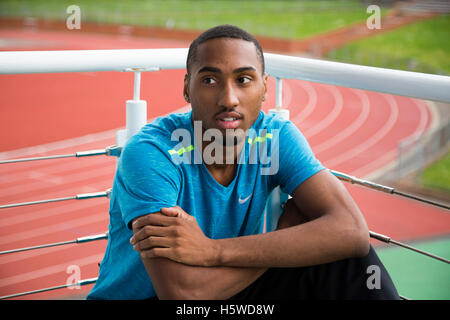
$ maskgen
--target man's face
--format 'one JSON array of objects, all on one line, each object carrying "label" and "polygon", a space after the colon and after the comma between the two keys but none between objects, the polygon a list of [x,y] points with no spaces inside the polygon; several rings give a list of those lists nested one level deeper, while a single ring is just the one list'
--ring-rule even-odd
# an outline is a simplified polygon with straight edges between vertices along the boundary
[{"label": "man's face", "polygon": [[[202,121],[203,130],[214,128],[218,129],[224,134],[231,131],[238,133],[237,128],[245,131],[251,127],[258,117],[263,102],[267,93],[267,74],[263,75],[261,62],[257,55],[256,46],[251,42],[239,39],[225,38],[219,38],[206,41],[198,46],[195,61],[191,66],[190,75],[185,77],[184,92],[193,106],[193,121]],[[243,134],[238,134],[238,141],[244,138]]]}]

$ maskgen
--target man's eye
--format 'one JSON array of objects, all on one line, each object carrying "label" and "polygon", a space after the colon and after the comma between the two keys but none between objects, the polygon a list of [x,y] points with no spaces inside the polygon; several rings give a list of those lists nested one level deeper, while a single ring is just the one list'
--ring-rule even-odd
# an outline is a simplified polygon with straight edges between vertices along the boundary
[{"label": "man's eye", "polygon": [[212,78],[208,77],[206,79],[205,77],[202,81],[203,83],[208,84],[213,84],[217,82]]},{"label": "man's eye", "polygon": [[241,77],[237,80],[242,84],[246,84],[250,82],[252,80],[248,77]]}]

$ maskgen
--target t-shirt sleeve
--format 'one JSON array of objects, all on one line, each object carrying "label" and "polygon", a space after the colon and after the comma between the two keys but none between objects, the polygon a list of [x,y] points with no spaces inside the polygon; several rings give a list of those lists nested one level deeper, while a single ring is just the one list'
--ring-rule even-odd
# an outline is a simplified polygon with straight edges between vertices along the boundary
[{"label": "t-shirt sleeve", "polygon": [[119,160],[113,191],[118,202],[124,223],[130,228],[130,223],[136,218],[142,215],[160,211],[164,207],[172,207],[176,205],[181,184],[181,176],[178,169],[159,147],[150,142],[141,142],[129,143],[124,149]]},{"label": "t-shirt sleeve", "polygon": [[313,153],[309,144],[306,139],[297,127],[293,123],[289,121],[281,129],[279,135],[279,170],[277,176],[278,183],[282,191],[291,195],[298,186],[313,175],[325,168]]}]

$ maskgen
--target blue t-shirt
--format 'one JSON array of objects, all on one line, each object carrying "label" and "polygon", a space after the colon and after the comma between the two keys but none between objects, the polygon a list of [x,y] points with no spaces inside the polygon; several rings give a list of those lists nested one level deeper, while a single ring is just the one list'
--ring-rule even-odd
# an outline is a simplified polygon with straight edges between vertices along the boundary
[{"label": "blue t-shirt", "polygon": [[203,157],[196,146],[194,135],[196,128],[192,123],[192,112],[171,115],[159,118],[143,127],[140,132],[132,137],[124,148],[118,163],[110,203],[110,215],[109,238],[105,254],[100,266],[99,277],[87,299],[145,299],[157,295],[139,255],[129,243],[132,233],[130,223],[137,217],[159,211],[164,207],[180,206],[186,212],[193,215],[206,236],[215,239],[235,237],[263,232],[264,222],[264,211],[267,199],[273,189],[280,185],[282,192],[290,194],[304,181],[324,168],[311,151],[309,144],[295,125],[274,115],[268,115],[261,111],[258,118],[251,128],[243,150],[240,155],[239,162],[235,177],[228,186],[221,185],[211,175],[202,160],[209,161],[204,150]]}]

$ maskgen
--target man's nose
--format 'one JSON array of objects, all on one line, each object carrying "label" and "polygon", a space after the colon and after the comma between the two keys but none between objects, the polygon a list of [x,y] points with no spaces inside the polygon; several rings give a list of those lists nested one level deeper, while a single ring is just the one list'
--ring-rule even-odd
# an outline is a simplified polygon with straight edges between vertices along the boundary
[{"label": "man's nose", "polygon": [[230,108],[238,106],[239,102],[238,96],[237,93],[236,88],[234,88],[233,84],[227,83],[223,88],[221,91],[220,96],[218,102],[219,106],[223,107]]}]

